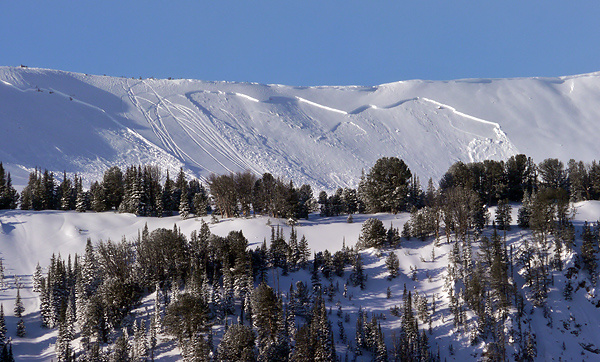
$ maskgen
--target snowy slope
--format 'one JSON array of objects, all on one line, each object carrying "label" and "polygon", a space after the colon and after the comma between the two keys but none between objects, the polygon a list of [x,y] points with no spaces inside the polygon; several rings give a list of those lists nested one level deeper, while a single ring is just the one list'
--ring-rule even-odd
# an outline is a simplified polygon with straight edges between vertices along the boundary
[{"label": "snowy slope", "polygon": [[[40,329],[39,301],[31,289],[31,275],[37,262],[47,268],[51,254],[83,254],[87,237],[94,241],[126,238],[131,240],[147,222],[151,230],[161,227],[172,228],[175,222],[185,235],[200,228],[200,221],[196,219],[181,220],[177,217],[159,218],[136,217],[128,214],[60,212],[56,211],[36,212],[14,210],[0,212],[0,252],[6,272],[6,286],[0,292],[0,299],[6,312],[9,336],[13,336],[14,350],[17,360],[48,361],[54,358],[55,330]],[[401,248],[394,250],[400,259],[400,276],[392,281],[388,280],[384,260],[390,249],[383,250],[381,258],[374,249],[363,250],[362,255],[368,280],[366,290],[350,286],[346,298],[339,291],[327,305],[335,311],[329,317],[333,325],[337,352],[343,356],[347,348],[339,339],[337,322],[343,320],[335,315],[336,302],[340,300],[344,313],[350,313],[350,322],[343,322],[346,334],[353,339],[356,322],[356,312],[361,308],[370,314],[383,314],[386,318],[380,322],[390,349],[392,331],[399,329],[400,319],[391,315],[389,309],[395,305],[401,306],[403,285],[426,296],[431,303],[432,294],[437,296],[436,313],[433,318],[430,342],[434,351],[439,345],[442,360],[455,361],[480,360],[485,343],[470,344],[462,327],[454,329],[447,295],[444,286],[451,246],[442,238],[440,246],[435,248],[431,239],[424,242],[413,239],[402,242]],[[600,336],[597,332],[600,316],[597,306],[600,296],[583,270],[574,276],[572,282],[575,289],[572,301],[565,301],[562,294],[566,279],[564,272],[553,271],[554,284],[551,288],[548,299],[549,312],[552,322],[543,315],[541,308],[533,308],[529,301],[525,306],[527,325],[537,337],[538,361],[597,361],[598,355],[583,349],[582,345],[593,349],[600,348]],[[313,251],[339,250],[345,240],[347,246],[353,246],[358,238],[362,222],[373,216],[382,220],[385,226],[402,227],[410,215],[402,214],[355,215],[353,224],[348,224],[345,217],[321,218],[315,215],[301,222],[297,229],[299,237],[305,234]],[[232,230],[242,230],[253,248],[270,236],[271,230],[269,224],[282,226],[284,235],[288,236],[290,230],[281,220],[260,217],[248,219],[226,219],[210,226],[211,232],[223,236]],[[25,319],[27,338],[14,338],[16,321],[12,311],[15,294],[15,274],[24,286],[21,292],[25,302]],[[577,212],[574,221],[579,236],[584,221],[597,220],[600,213],[600,201],[576,203]],[[284,294],[296,280],[303,280],[310,284],[310,275],[306,270],[270,279]],[[176,361],[179,357],[174,344],[163,338],[160,345],[159,361]],[[507,234],[507,243],[517,247],[530,233],[515,226]],[[152,310],[152,296],[148,297],[136,312],[141,319]],[[527,296],[527,288],[523,288],[523,280],[516,265],[514,275],[520,292]],[[342,286],[350,274],[348,267],[343,278],[334,277],[332,283]],[[574,264],[573,254],[565,255],[565,271]],[[218,340],[223,333],[222,326],[215,326],[214,331]],[[386,299],[386,288],[390,286],[392,298]],[[369,361],[371,356],[367,353],[358,360]],[[581,247],[581,238],[577,236],[576,251]],[[513,206],[513,220],[516,219],[517,205]],[[454,356],[449,353],[449,345],[454,347]],[[411,277],[416,266],[416,281]],[[478,251],[478,244],[474,244],[474,253]],[[515,351],[509,344],[509,354]],[[473,318],[469,310],[467,318]],[[324,286],[329,283],[323,278]]]},{"label": "snowy slope", "polygon": [[107,166],[149,163],[174,171],[182,167],[191,175],[205,179],[211,172],[222,173],[249,169],[257,173],[267,172],[321,189],[331,190],[341,186],[356,186],[362,170],[367,170],[383,155],[403,158],[424,184],[429,177],[439,179],[451,164],[459,160],[466,162],[506,158],[517,153],[529,154],[538,162],[547,157],[572,158],[590,161],[598,155],[596,120],[600,118],[600,74],[595,74],[549,79],[464,80],[445,82],[407,81],[372,87],[299,87],[242,83],[117,78],[29,68],[0,67],[0,158],[16,178],[15,184],[25,184],[28,170],[38,166],[59,172],[81,173],[87,181],[98,179]]}]

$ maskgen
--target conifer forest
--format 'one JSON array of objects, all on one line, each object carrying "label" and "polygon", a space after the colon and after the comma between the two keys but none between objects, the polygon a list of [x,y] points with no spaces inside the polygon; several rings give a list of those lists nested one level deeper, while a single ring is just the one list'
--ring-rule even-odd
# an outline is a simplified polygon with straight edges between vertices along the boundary
[{"label": "conifer forest", "polygon": [[[538,323],[578,339],[583,326],[557,305],[568,305],[578,297],[600,308],[600,297],[596,295],[600,225],[595,219],[575,224],[578,202],[600,199],[600,163],[564,162],[550,158],[538,163],[522,153],[505,160],[453,164],[439,182],[419,179],[400,158],[383,156],[362,176],[357,188],[320,191],[268,173],[259,176],[249,171],[209,176],[205,181],[190,179],[182,170],[174,176],[153,165],[108,168],[102,179],[85,186],[77,174],[56,175],[40,168],[30,173],[28,184],[20,193],[13,187],[10,174],[0,165],[0,209],[53,210],[76,213],[119,213],[156,218],[198,219],[197,229],[186,235],[176,224],[169,228],[142,227],[136,237],[117,240],[87,240],[83,254],[57,254],[49,260],[39,260],[32,274],[33,291],[39,300],[40,319],[24,319],[25,309],[18,290],[16,301],[4,300],[0,314],[0,361],[13,361],[12,346],[35,323],[56,332],[55,361],[143,361],[166,360],[201,361],[313,361],[440,362],[466,358],[479,361],[536,361],[541,338],[535,329]],[[318,250],[297,230],[310,219],[326,222],[340,218],[348,225],[361,223],[358,240],[343,239],[342,248]],[[271,230],[261,243],[250,244],[243,229],[217,236],[210,226],[232,219],[256,219],[263,216]],[[8,339],[4,308],[14,308],[16,339]],[[580,342],[581,350],[592,360],[600,357],[600,347]],[[5,278],[0,259],[0,279]]]}]

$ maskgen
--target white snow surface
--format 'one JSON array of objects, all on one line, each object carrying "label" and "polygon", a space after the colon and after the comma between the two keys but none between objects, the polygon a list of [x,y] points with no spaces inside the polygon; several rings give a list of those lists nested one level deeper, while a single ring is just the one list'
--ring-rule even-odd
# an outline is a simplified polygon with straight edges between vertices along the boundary
[{"label": "white snow surface", "polygon": [[[201,227],[200,219],[194,218],[182,221],[179,217],[157,218],[138,217],[129,214],[49,211],[36,212],[16,210],[2,210],[0,214],[0,252],[6,272],[5,288],[0,289],[0,298],[7,316],[8,333],[13,339],[15,358],[19,361],[55,361],[54,346],[57,331],[40,328],[41,323],[38,294],[32,292],[31,277],[37,262],[44,268],[48,266],[51,255],[60,253],[64,260],[68,254],[83,254],[87,237],[96,242],[103,240],[133,240],[147,222],[150,230],[162,227],[171,229],[175,223],[186,236]],[[335,311],[329,317],[332,322],[337,353],[343,356],[347,347],[339,340],[335,302],[340,301],[344,312],[352,315],[349,323],[344,322],[344,328],[349,338],[354,338],[357,310],[361,308],[369,312],[384,315],[381,326],[390,349],[392,331],[399,329],[400,319],[391,315],[390,308],[395,305],[401,306],[403,284],[409,289],[427,295],[429,302],[433,294],[437,296],[436,311],[432,324],[433,333],[429,338],[433,351],[439,346],[442,360],[453,361],[481,360],[485,345],[482,341],[472,345],[466,338],[461,326],[458,332],[453,326],[449,303],[443,288],[451,245],[442,238],[440,247],[435,248],[435,258],[432,260],[433,241],[404,240],[400,248],[394,250],[383,249],[380,257],[375,249],[361,251],[368,280],[365,291],[350,285],[347,298],[342,296],[341,290],[352,270],[348,267],[343,278],[334,277],[332,283],[340,285],[340,290],[327,305]],[[600,336],[597,332],[600,316],[597,307],[600,297],[584,271],[580,271],[572,280],[574,291],[572,301],[565,301],[561,293],[567,280],[563,272],[553,271],[554,284],[551,288],[548,299],[549,312],[553,321],[551,326],[539,307],[535,310],[527,300],[525,318],[531,319],[528,324],[537,337],[538,361],[595,361],[599,356],[583,349],[582,344],[592,349],[600,348]],[[380,218],[386,227],[402,227],[409,217],[406,213],[397,214],[355,215],[354,223],[348,224],[344,216],[328,218],[311,215],[310,220],[301,220],[297,227],[298,237],[305,235],[313,252],[327,249],[333,253],[341,248],[343,241],[350,247],[356,243],[363,222],[370,217]],[[271,226],[279,226],[287,238],[290,230],[283,220],[259,217],[246,219],[225,219],[210,225],[211,232],[225,237],[231,230],[243,230],[252,249],[270,238]],[[578,235],[576,250],[581,246],[580,232],[584,221],[596,221],[600,215],[600,201],[576,203],[577,212],[573,221]],[[15,337],[16,320],[12,311],[16,292],[15,275],[23,285],[21,292],[26,309],[24,318],[27,332],[26,338]],[[310,273],[302,270],[287,276],[270,277],[270,283],[281,292],[284,299],[291,283],[301,279],[310,285]],[[173,341],[161,335],[157,361],[179,361],[179,352]],[[388,281],[384,260],[389,251],[394,251],[400,260],[400,277]],[[529,231],[518,228],[513,222],[512,230],[507,233],[507,244],[517,246],[529,236]],[[146,318],[153,308],[153,296],[149,295],[134,313],[140,318]],[[516,265],[514,274],[520,293],[527,295],[527,288],[523,288],[523,280]],[[564,255],[565,270],[574,265],[573,253]],[[223,326],[214,326],[216,346],[223,333]],[[411,267],[417,267],[417,281],[411,278]],[[370,353],[365,353],[358,361],[371,361]],[[513,220],[516,220],[518,205],[513,204]],[[388,285],[392,292],[392,299],[385,298]],[[454,356],[449,353],[449,345],[454,347]],[[79,343],[75,340],[72,347],[79,349]],[[509,358],[514,350],[509,343]],[[466,317],[474,318],[470,310]],[[329,282],[322,277],[323,286]],[[473,250],[478,253],[477,242]]]},{"label": "white snow surface", "polygon": [[191,176],[204,179],[210,174],[250,170],[258,174],[269,172],[276,176],[329,191],[345,186],[356,187],[362,170],[368,170],[380,156],[395,156],[403,159],[424,184],[429,177],[438,180],[455,161],[503,160],[517,153],[525,153],[537,162],[549,157],[590,161],[598,157],[600,73],[556,78],[482,79],[447,81],[406,81],[371,87],[347,86],[300,87],[243,83],[121,78],[33,68],[0,67],[0,159],[13,175],[15,185],[25,185],[29,171],[38,166],[62,175],[63,170],[83,176],[86,183],[100,179],[104,170],[113,165],[153,164],[175,172],[181,167]]}]

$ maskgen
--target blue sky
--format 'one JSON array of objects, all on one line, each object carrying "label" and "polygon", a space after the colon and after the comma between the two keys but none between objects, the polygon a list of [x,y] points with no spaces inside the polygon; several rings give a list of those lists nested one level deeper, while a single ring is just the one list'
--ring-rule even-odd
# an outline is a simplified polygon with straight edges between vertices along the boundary
[{"label": "blue sky", "polygon": [[567,75],[600,71],[600,2],[588,1],[529,0],[525,1],[399,0],[240,1],[223,0],[157,1],[147,0],[61,1],[19,1],[3,1],[0,13],[0,65],[24,65],[96,74],[133,77],[186,78],[300,85],[373,85],[407,79],[447,80],[461,78],[488,78]]}]

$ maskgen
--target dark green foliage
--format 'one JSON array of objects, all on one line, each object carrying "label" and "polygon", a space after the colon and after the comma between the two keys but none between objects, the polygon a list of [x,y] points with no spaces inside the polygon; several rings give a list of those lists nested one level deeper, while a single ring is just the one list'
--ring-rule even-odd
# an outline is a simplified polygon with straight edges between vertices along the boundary
[{"label": "dark green foliage", "polygon": [[540,180],[541,186],[546,188],[557,189],[566,189],[567,183],[567,172],[565,171],[563,162],[562,162],[557,159],[553,158],[548,158],[543,161],[538,165],[538,169]]},{"label": "dark green foliage", "polygon": [[408,184],[412,175],[407,165],[401,160],[395,157],[384,157],[377,160],[375,164],[359,187],[359,193],[362,195],[367,211],[371,213],[382,212],[391,212],[396,213],[405,209],[405,205],[408,192]]},{"label": "dark green foliage", "polygon": [[443,209],[446,227],[446,234],[448,235],[450,230],[454,231],[458,240],[466,240],[469,231],[473,229],[477,230],[481,230],[487,222],[487,211],[474,191],[468,188],[460,186],[446,189],[442,195],[443,199]]},{"label": "dark green foliage", "polygon": [[357,248],[364,249],[373,247],[378,248],[382,248],[386,240],[387,234],[386,230],[383,224],[379,219],[373,218],[368,218],[363,224],[361,229],[361,233],[357,244]]},{"label": "dark green foliage", "polygon": [[393,251],[388,254],[385,263],[389,273],[388,279],[392,279],[397,277],[399,274],[399,260],[396,254]]},{"label": "dark green foliage", "polygon": [[15,301],[14,312],[15,317],[18,318],[17,327],[16,332],[18,337],[24,337],[26,333],[26,331],[23,319],[23,314],[25,310],[20,294],[20,288],[18,288],[16,297]]},{"label": "dark green foliage", "polygon": [[237,208],[237,198],[234,175],[233,174],[227,175],[219,175],[211,174],[208,179],[208,184],[216,206],[220,213],[221,217],[232,217],[236,215],[238,211]]},{"label": "dark green foliage", "polygon": [[512,209],[507,199],[499,200],[495,216],[495,223],[498,230],[510,230],[510,224],[512,220],[512,216],[511,213]]},{"label": "dark green foliage", "polygon": [[7,342],[7,330],[4,312],[3,305],[4,304],[0,304],[0,347],[5,347]]},{"label": "dark green foliage", "polygon": [[187,241],[184,235],[175,227],[173,230],[163,229],[157,229],[153,231],[147,236],[143,235],[137,243],[137,263],[143,276],[143,280],[147,283],[147,286],[153,286],[155,282],[165,282],[179,279],[186,275],[189,271],[190,262]]},{"label": "dark green foliage", "polygon": [[107,170],[104,174],[102,184],[101,184],[103,192],[102,193],[105,198],[105,205],[106,209],[110,210],[112,209],[117,210],[123,199],[125,190],[124,189],[123,174],[118,166],[114,166]]},{"label": "dark green foliage", "polygon": [[597,271],[598,265],[597,261],[598,247],[598,240],[596,235],[592,232],[592,228],[585,221],[583,228],[582,234],[582,238],[583,242],[581,248],[581,256],[583,260],[584,268],[589,274],[594,285],[597,279]]},{"label": "dark green foliage", "polygon": [[28,185],[23,189],[21,201],[21,209],[28,210],[39,210],[56,209],[56,186],[54,182],[54,174],[45,170],[42,175],[41,170],[36,168],[35,171],[30,173],[29,178]]},{"label": "dark green foliage", "polygon": [[10,173],[6,173],[1,162],[0,163],[0,209],[15,209],[17,205],[19,199],[19,195],[16,190],[12,185]]},{"label": "dark green foliage", "polygon": [[206,332],[208,325],[208,305],[200,298],[189,293],[184,293],[180,295],[168,305],[163,322],[166,333],[176,337],[180,344],[193,340],[199,332]]},{"label": "dark green foliage", "polygon": [[522,199],[525,192],[530,193],[534,191],[536,187],[536,166],[532,159],[522,154],[519,154],[508,159],[505,166],[506,178],[507,182],[506,195],[510,201],[518,202]]},{"label": "dark green foliage", "polygon": [[366,286],[366,276],[364,273],[364,268],[362,258],[360,254],[361,253],[357,253],[353,260],[353,271],[350,277],[351,282],[355,286],[360,286],[361,289],[364,289]]},{"label": "dark green foliage", "polygon": [[269,347],[277,343],[280,334],[284,330],[283,315],[283,310],[281,304],[272,288],[265,283],[261,283],[252,293],[251,300],[253,314],[252,319],[253,325],[257,333],[257,343],[259,354],[263,356],[269,353]]},{"label": "dark green foliage", "polygon": [[525,192],[522,200],[522,204],[518,211],[518,215],[517,222],[518,226],[522,228],[529,228],[529,223],[531,218],[532,210],[533,203],[529,193]]},{"label": "dark green foliage", "polygon": [[251,215],[252,207],[252,189],[257,179],[255,175],[249,171],[242,172],[238,172],[234,175],[234,179],[235,191],[238,202],[240,206],[240,212],[241,216],[249,217]]},{"label": "dark green foliage", "polygon": [[217,357],[217,361],[222,362],[251,362],[256,361],[256,357],[254,349],[254,344],[255,338],[254,333],[250,327],[243,325],[233,325],[227,329],[218,347]]}]

